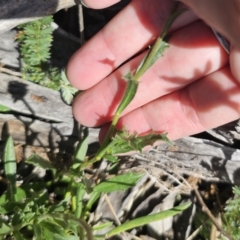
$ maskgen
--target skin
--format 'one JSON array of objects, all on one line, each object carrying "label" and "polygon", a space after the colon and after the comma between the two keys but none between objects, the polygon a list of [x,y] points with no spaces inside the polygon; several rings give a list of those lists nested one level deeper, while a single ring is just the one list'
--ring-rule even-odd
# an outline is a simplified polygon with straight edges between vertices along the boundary
[{"label": "skin", "polygon": [[[238,57],[238,47],[235,41],[235,30],[224,32],[220,30],[224,28],[218,15],[214,15],[213,20],[208,16],[213,13],[208,10],[204,16],[204,4],[200,8],[195,1],[183,1],[194,10],[195,14],[191,11],[187,11],[177,19],[171,30],[172,35],[169,42],[170,48],[166,50],[164,57],[159,59],[153,67],[146,72],[140,81],[139,89],[135,98],[124,112],[118,124],[118,128],[126,127],[129,131],[144,134],[154,131],[159,133],[168,132],[168,136],[172,140],[203,131],[229,122],[238,119],[240,115],[240,88],[235,61]],[[126,83],[121,77],[137,67],[137,66],[147,51],[118,67],[124,62],[138,52],[144,49],[157,38],[172,8],[173,0],[152,0],[150,5],[149,1],[139,0],[134,0],[125,8],[103,29],[74,54],[69,63],[67,69],[68,77],[73,86],[85,91],[76,98],[73,105],[73,112],[75,117],[81,124],[91,127],[102,126],[99,139],[103,137],[123,94]],[[231,43],[231,52],[230,57],[220,45],[210,29],[203,21],[199,20],[197,16],[201,17],[204,21],[213,23],[212,27],[225,35]],[[101,8],[109,6],[117,2],[112,0],[97,1],[93,0],[84,0],[87,6],[95,8]],[[210,0],[217,5],[220,0]],[[207,4],[208,0],[201,0]]]},{"label": "skin", "polygon": [[231,70],[235,78],[240,82],[240,73],[239,69],[238,64],[240,60],[240,36],[239,32],[240,22],[240,0],[230,0],[232,1],[224,0],[182,0],[182,2],[186,4],[202,19],[209,25],[215,29],[224,36],[227,38],[231,45],[230,58],[230,64]]}]

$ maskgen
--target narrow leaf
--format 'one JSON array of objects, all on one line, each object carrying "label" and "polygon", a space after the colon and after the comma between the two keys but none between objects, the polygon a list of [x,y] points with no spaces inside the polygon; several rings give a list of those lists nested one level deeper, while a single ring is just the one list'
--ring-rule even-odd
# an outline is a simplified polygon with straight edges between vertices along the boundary
[{"label": "narrow leaf", "polygon": [[106,223],[95,225],[92,227],[92,230],[96,230],[96,231],[104,229],[113,225],[113,222],[106,222]]},{"label": "narrow leaf", "polygon": [[[17,202],[23,200],[24,200],[25,196],[26,198],[26,193],[22,188],[18,187],[17,189],[16,187],[15,200]],[[5,193],[1,195],[0,200],[0,206],[4,204],[9,203],[7,195],[7,193]]]},{"label": "narrow leaf", "polygon": [[86,192],[85,187],[84,188],[83,184],[81,184],[77,187],[76,200],[76,209],[75,216],[78,218],[80,218],[82,213],[83,205],[83,198]]},{"label": "narrow leaf", "polygon": [[14,230],[13,235],[15,239],[16,240],[25,240],[25,239],[19,231],[15,231]]},{"label": "narrow leaf", "polygon": [[13,201],[14,199],[14,195],[16,192],[16,173],[17,169],[15,153],[13,141],[12,137],[8,137],[8,139],[7,139],[4,151],[4,159],[3,157],[4,163],[4,168],[5,174],[9,182],[10,197]]},{"label": "narrow leaf", "polygon": [[169,46],[169,44],[161,39],[161,41],[159,45],[158,49],[156,49],[155,53],[149,60],[149,57],[152,52],[152,50],[149,51],[149,52],[144,58],[140,64],[137,69],[136,74],[141,71],[141,76],[152,66],[153,66],[156,61],[161,57],[162,57],[164,52]]},{"label": "narrow leaf", "polygon": [[74,216],[70,214],[51,214],[51,217],[56,218],[60,218],[65,220],[66,221],[71,221],[73,225],[73,223],[74,223],[82,227],[86,232],[86,238],[90,240],[94,240],[93,239],[92,231],[90,227],[85,221],[85,220],[77,218]]},{"label": "narrow leaf", "polygon": [[107,237],[111,237],[122,232],[129,230],[136,227],[142,226],[151,222],[162,220],[176,215],[180,213],[186,209],[192,204],[190,203],[186,203],[168,210],[162,211],[162,212],[146,216],[137,218],[129,221],[119,226],[108,232]]},{"label": "narrow leaf", "polygon": [[134,186],[137,182],[143,175],[141,172],[141,174],[137,173],[131,173],[130,171],[130,173],[119,175],[103,182],[102,182],[95,187],[94,190],[95,191],[103,193],[109,193],[115,191],[122,191]]},{"label": "narrow leaf", "polygon": [[117,163],[119,160],[120,159],[116,156],[114,156],[110,154],[111,155],[104,155],[104,158],[110,162],[115,163]]},{"label": "narrow leaf", "polygon": [[79,240],[79,237],[77,236],[71,235],[73,236],[69,235],[65,235],[63,236],[58,234],[54,234],[53,237],[54,240]]},{"label": "narrow leaf", "polygon": [[84,162],[87,152],[88,148],[89,139],[87,129],[86,129],[84,133],[84,137],[83,137],[82,141],[80,141],[77,147],[76,153],[75,155],[75,159],[74,163],[80,163]]},{"label": "narrow leaf", "polygon": [[86,208],[87,211],[91,210],[93,204],[98,200],[101,195],[101,192],[93,191],[90,197],[90,198],[87,203],[85,208]]},{"label": "narrow leaf", "polygon": [[43,229],[47,229],[51,234],[52,236],[55,233],[60,233],[58,234],[64,235],[64,229],[60,226],[57,224],[56,225],[56,220],[54,223],[49,221],[49,220],[47,221],[43,221],[39,223],[40,225]]},{"label": "narrow leaf", "polygon": [[3,235],[7,234],[12,231],[12,228],[4,223],[3,221],[0,225],[0,235]]},{"label": "narrow leaf", "polygon": [[50,161],[47,160],[36,154],[32,154],[26,161],[28,163],[33,164],[33,165],[41,168],[44,169],[48,170],[49,169],[55,169],[55,168]]},{"label": "narrow leaf", "polygon": [[0,105],[0,112],[10,112],[11,110],[11,109],[1,104]]},{"label": "narrow leaf", "polygon": [[33,225],[34,236],[36,240],[41,240],[43,236],[42,237],[43,233],[43,230],[41,226],[37,223],[35,222]]}]

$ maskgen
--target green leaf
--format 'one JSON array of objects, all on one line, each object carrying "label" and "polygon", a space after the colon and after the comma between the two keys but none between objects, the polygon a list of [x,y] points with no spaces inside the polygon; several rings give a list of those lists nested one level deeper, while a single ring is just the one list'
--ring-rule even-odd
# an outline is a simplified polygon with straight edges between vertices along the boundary
[{"label": "green leaf", "polygon": [[14,195],[16,192],[16,176],[17,166],[16,162],[14,146],[12,137],[11,136],[7,138],[6,144],[4,150],[4,158],[3,156],[4,164],[4,168],[5,174],[9,182],[9,191],[11,200],[14,200]]},{"label": "green leaf", "polygon": [[80,218],[80,219],[70,214],[51,214],[51,217],[56,218],[60,218],[66,220],[64,221],[68,221],[72,223],[71,224],[75,229],[74,224],[76,224],[76,226],[81,226],[86,232],[86,238],[89,239],[93,239],[92,232],[90,227],[85,221],[85,220]]},{"label": "green leaf", "polygon": [[1,104],[0,105],[0,112],[10,112],[11,110],[11,109]]},{"label": "green leaf", "polygon": [[34,239],[38,240],[42,240],[43,238],[43,230],[41,226],[37,223],[36,222],[33,226],[34,234]]},{"label": "green leaf", "polygon": [[65,199],[63,200],[57,204],[55,205],[51,205],[49,209],[50,214],[51,213],[64,212],[64,210],[66,210],[68,206],[69,202],[69,199]]},{"label": "green leaf", "polygon": [[142,226],[151,222],[162,220],[176,215],[180,213],[186,209],[192,204],[190,203],[186,203],[168,210],[163,211],[159,213],[153,214],[146,216],[137,218],[129,221],[119,226],[108,232],[106,237],[111,237],[122,232],[129,230],[136,227]]},{"label": "green leaf", "polygon": [[23,189],[19,187],[16,189],[15,200],[16,202],[20,201],[24,201],[26,197],[26,191]]},{"label": "green leaf", "polygon": [[49,169],[56,169],[52,164],[51,162],[47,160],[36,154],[32,154],[25,162],[32,164],[35,166],[48,170]]},{"label": "green leaf", "polygon": [[[16,187],[15,200],[16,202],[24,200],[26,198],[26,194],[25,190],[21,189],[23,188],[18,187],[17,189]],[[7,193],[5,193],[1,195],[0,200],[0,206],[6,203],[8,203],[8,200]]]},{"label": "green leaf", "polygon": [[86,127],[83,139],[79,143],[76,150],[74,163],[80,163],[84,162],[87,152],[88,148],[89,139],[88,135],[88,131]]},{"label": "green leaf", "polygon": [[233,190],[234,194],[238,194],[236,195],[240,196],[240,187],[239,189],[236,185],[234,188],[233,186]]},{"label": "green leaf", "polygon": [[137,80],[163,55],[164,52],[169,46],[164,40],[172,24],[177,17],[185,11],[185,9],[175,10],[178,8],[174,6],[174,8],[171,14],[168,18],[160,35],[147,55],[140,64],[138,68],[137,69],[135,76],[134,74],[134,79]]},{"label": "green leaf", "polygon": [[43,228],[43,238],[42,239],[50,240],[54,240],[53,233],[54,235],[55,231],[54,233],[45,228]]},{"label": "green leaf", "polygon": [[13,234],[15,240],[25,240],[25,239],[19,231],[14,231]]},{"label": "green leaf", "polygon": [[75,216],[78,218],[80,218],[82,213],[83,205],[83,198],[86,192],[85,188],[83,184],[81,184],[77,187],[76,200],[76,209]]},{"label": "green leaf", "polygon": [[100,230],[101,230],[109,227],[113,225],[113,222],[106,222],[106,223],[95,225],[92,227],[92,230],[97,230],[95,231]]},{"label": "green leaf", "polygon": [[61,85],[60,92],[61,90],[61,95],[63,99],[67,104],[71,104],[71,103],[73,100],[74,96],[77,92],[78,90],[71,86]]},{"label": "green leaf", "polygon": [[155,142],[160,141],[164,141],[170,143],[170,142],[167,137],[167,134],[151,134],[143,136],[139,136],[136,134],[130,135],[127,131],[123,130],[118,132],[112,140],[108,147],[107,154],[116,154],[125,153],[133,151],[139,151],[141,152],[144,147],[149,145],[153,146]]},{"label": "green leaf", "polygon": [[64,235],[64,229],[60,226],[55,223],[57,222],[53,223],[50,219],[47,221],[43,221],[39,223],[41,227],[47,229],[51,234],[52,236],[55,233],[59,233],[60,235]]},{"label": "green leaf", "polygon": [[116,156],[110,155],[104,155],[104,158],[110,162],[115,163],[117,163],[119,160],[120,159]]},{"label": "green leaf", "polygon": [[78,89],[75,88],[71,86],[67,78],[65,71],[62,71],[61,74],[61,88],[60,86],[61,95],[63,99],[67,104],[71,104],[71,103],[73,100],[75,94],[77,93]]},{"label": "green leaf", "polygon": [[87,211],[91,210],[92,207],[94,203],[98,200],[101,195],[101,192],[95,191],[93,191],[90,196],[90,198],[87,203],[85,208]]},{"label": "green leaf", "polygon": [[28,222],[27,223],[31,221],[36,214],[35,212],[30,212],[26,213],[23,219],[24,219],[24,222]]},{"label": "green leaf", "polygon": [[79,240],[79,237],[78,236],[68,235],[62,236],[58,234],[54,234],[53,237],[54,240]]},{"label": "green leaf", "polygon": [[137,182],[144,174],[142,173],[130,173],[132,172],[121,175],[119,175],[103,182],[102,182],[95,187],[94,190],[94,191],[103,193],[109,193],[115,191],[122,191],[134,186]]},{"label": "green leaf", "polygon": [[70,84],[66,75],[66,73],[63,69],[61,72],[61,83],[64,85],[70,85]]},{"label": "green leaf", "polygon": [[136,74],[141,71],[141,75],[143,75],[159,58],[163,56],[164,51],[168,48],[169,48],[169,44],[166,42],[162,40],[158,48],[153,56],[149,59],[150,53],[151,55],[151,49],[149,52],[144,58],[138,67]]},{"label": "green leaf", "polygon": [[4,235],[9,233],[10,231],[11,233],[12,228],[3,222],[1,222],[0,227],[0,235]]}]

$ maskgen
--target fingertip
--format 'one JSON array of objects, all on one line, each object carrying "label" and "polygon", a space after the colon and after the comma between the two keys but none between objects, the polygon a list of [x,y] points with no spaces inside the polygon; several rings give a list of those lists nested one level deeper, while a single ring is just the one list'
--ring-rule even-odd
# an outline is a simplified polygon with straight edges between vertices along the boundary
[{"label": "fingertip", "polygon": [[121,0],[103,0],[99,1],[93,0],[83,0],[85,1],[81,1],[84,6],[89,8],[96,9],[102,9],[110,6],[119,2]]}]

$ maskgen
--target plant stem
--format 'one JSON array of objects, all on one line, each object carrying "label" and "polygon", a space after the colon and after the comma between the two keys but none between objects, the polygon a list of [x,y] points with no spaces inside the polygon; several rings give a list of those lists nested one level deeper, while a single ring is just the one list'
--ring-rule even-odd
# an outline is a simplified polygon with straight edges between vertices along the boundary
[{"label": "plant stem", "polygon": [[174,21],[184,10],[176,11],[177,4],[175,4],[172,12],[165,24],[163,30],[161,34],[150,51],[145,58],[140,64],[135,74],[131,73],[127,74],[125,78],[127,79],[127,85],[122,99],[114,115],[113,120],[105,138],[103,143],[97,153],[95,158],[87,162],[92,163],[98,161],[103,157],[107,150],[107,147],[109,143],[111,138],[114,134],[116,127],[118,121],[122,113],[134,98],[137,92],[140,77],[151,67],[162,54],[166,47],[163,43],[164,43],[163,39],[167,34],[169,29]]}]

